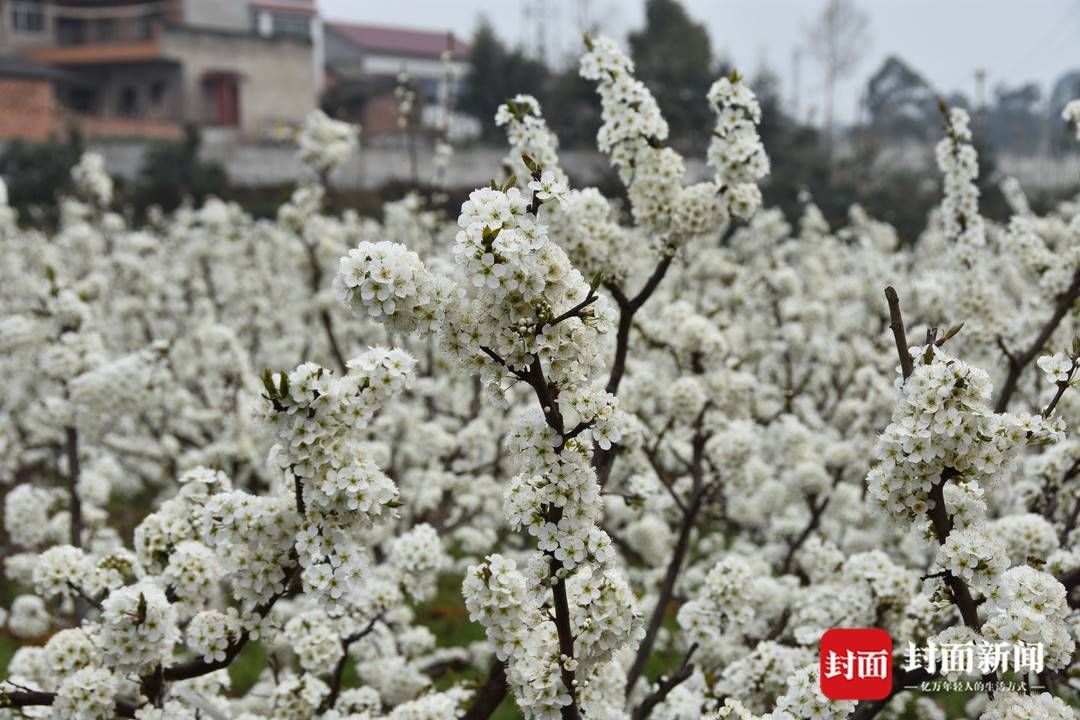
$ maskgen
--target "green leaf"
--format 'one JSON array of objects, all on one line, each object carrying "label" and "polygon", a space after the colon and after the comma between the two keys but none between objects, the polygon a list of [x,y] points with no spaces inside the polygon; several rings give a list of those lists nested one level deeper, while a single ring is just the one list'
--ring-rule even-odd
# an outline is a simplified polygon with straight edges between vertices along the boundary
[{"label": "green leaf", "polygon": [[940,346],[953,337],[958,334],[965,324],[964,322],[961,322],[949,328],[941,339],[936,343]]},{"label": "green leaf", "polygon": [[265,368],[260,377],[268,394],[268,398],[272,400],[277,399],[277,390],[274,385],[272,377],[273,373],[270,368]]},{"label": "green leaf", "polygon": [[590,282],[590,294],[596,290],[600,286],[603,281],[604,277],[603,271],[597,271],[593,276]]}]

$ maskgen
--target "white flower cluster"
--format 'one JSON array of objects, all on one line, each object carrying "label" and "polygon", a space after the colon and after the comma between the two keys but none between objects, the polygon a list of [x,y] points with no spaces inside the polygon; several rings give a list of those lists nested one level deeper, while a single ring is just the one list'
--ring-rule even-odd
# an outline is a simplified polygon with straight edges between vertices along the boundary
[{"label": "white flower cluster", "polygon": [[742,705],[739,701],[728,698],[720,708],[704,716],[704,720],[758,720],[758,717],[753,714]]},{"label": "white flower cluster", "polygon": [[1074,367],[1074,361],[1065,353],[1053,353],[1055,354],[1041,356],[1037,361],[1037,365],[1045,374],[1050,382],[1055,385],[1068,382],[1072,375]]},{"label": "white flower cluster", "polygon": [[114,185],[112,180],[105,168],[104,158],[98,153],[86,152],[81,157],[78,163],[72,168],[71,175],[79,195],[94,206],[101,209],[107,208],[112,202]]},{"label": "white flower cluster", "polygon": [[415,601],[428,600],[435,594],[438,575],[450,563],[436,529],[429,524],[421,523],[393,540],[390,545],[387,561],[401,573],[401,584],[409,596]]},{"label": "white flower cluster", "polygon": [[1013,691],[1005,691],[998,694],[988,705],[978,720],[1076,720],[1076,711],[1060,698],[1054,697],[1048,693],[1034,694],[1023,694]]},{"label": "white flower cluster", "polygon": [[[239,491],[216,493],[207,499],[197,518],[202,528],[202,539],[207,546],[214,548],[224,575],[244,613],[253,612],[257,607],[285,589],[289,553],[299,534],[300,523],[289,495],[258,496]],[[179,503],[160,512],[167,516],[154,520],[147,529],[140,525],[147,550],[169,541],[170,532],[183,526],[184,519],[169,517],[185,506]]]},{"label": "white flower cluster", "polygon": [[559,181],[566,183],[567,179],[559,164],[557,137],[548,127],[541,113],[539,102],[533,96],[521,94],[500,105],[495,116],[495,124],[499,127],[505,126],[510,150],[503,163],[519,178],[531,177],[531,170],[523,164],[522,155],[527,153],[532,160]]},{"label": "white flower cluster", "polygon": [[207,662],[224,661],[230,646],[239,640],[242,632],[237,614],[225,613],[215,610],[206,610],[195,615],[188,624],[185,630],[185,640],[188,647]]},{"label": "white flower cluster", "polygon": [[[559,201],[543,211],[551,239],[566,251],[576,267],[590,275],[602,272],[609,277],[619,277],[627,264],[628,236],[613,218],[614,213],[607,199],[595,187],[560,192]],[[557,183],[566,184],[567,179],[560,167],[557,152],[557,139],[544,120],[538,102],[532,96],[520,95],[500,106],[496,116],[496,125],[507,127],[507,136],[511,149],[504,162],[519,176],[532,176],[522,159],[525,154]]]},{"label": "white flower cluster", "polygon": [[115,590],[102,603],[101,624],[97,639],[103,651],[111,656],[114,664],[118,669],[134,671],[148,671],[171,656],[173,646],[180,638],[176,608],[169,602],[160,586],[153,582],[146,581]]},{"label": "white flower cluster", "polygon": [[1013,644],[1042,644],[1046,666],[1055,669],[1067,667],[1076,645],[1069,626],[1070,611],[1064,586],[1052,576],[1021,564],[1004,572],[993,589],[988,595],[985,610],[986,619],[981,632],[993,640]]},{"label": "white flower cluster", "polygon": [[50,671],[56,673],[62,677],[87,667],[95,667],[101,665],[101,654],[94,645],[94,641],[89,632],[81,628],[64,629],[52,636],[45,647],[45,655]]},{"label": "white flower cluster", "polygon": [[633,63],[612,40],[603,37],[589,40],[589,50],[580,60],[580,74],[585,79],[595,81],[601,99],[603,123],[597,137],[599,149],[609,155],[627,189],[634,218],[637,223],[660,232],[669,232],[685,170],[683,159],[673,149],[661,146],[668,136],[669,129],[653,96],[642,82],[633,77]]},{"label": "white flower cluster", "polygon": [[1068,102],[1062,112],[1062,117],[1066,123],[1073,126],[1077,134],[1077,138],[1080,139],[1080,99]]},{"label": "white flower cluster", "polygon": [[361,308],[370,317],[386,325],[389,329],[404,333],[420,332],[430,334],[440,330],[444,319],[446,305],[451,302],[454,291],[452,285],[443,278],[428,271],[416,253],[399,244],[387,241],[371,242],[364,241],[349,251],[347,256],[341,258],[338,272],[334,280],[334,288],[339,300],[355,311]]},{"label": "white flower cluster", "polygon": [[329,674],[345,653],[336,624],[321,608],[297,614],[285,626],[283,636],[297,656],[301,667],[307,672],[317,675]]},{"label": "white flower cluster", "polygon": [[302,675],[290,675],[279,681],[273,691],[273,707],[275,720],[308,720],[313,717],[330,691],[327,684],[314,675],[304,674]]},{"label": "white flower cluster", "polygon": [[165,355],[163,347],[157,346],[123,356],[101,364],[73,378],[69,384],[75,422],[82,431],[104,432],[116,418],[117,412],[130,413],[150,404],[158,386],[167,381],[162,364]]},{"label": "white flower cluster", "polygon": [[[600,516],[599,487],[590,463],[586,445],[576,440],[570,442],[557,454],[552,445],[554,438],[542,415],[537,412],[523,418],[511,437],[511,447],[518,453],[521,472],[511,480],[504,499],[504,509],[511,526],[516,529],[527,528],[529,533],[537,538],[539,550],[550,553],[569,570],[589,559],[602,563],[614,556],[611,541],[605,532],[597,526]],[[557,518],[552,516],[553,510],[559,514]]]},{"label": "white flower cluster", "polygon": [[172,590],[178,600],[184,603],[187,607],[198,608],[212,600],[216,593],[218,583],[222,576],[222,571],[213,551],[205,545],[197,541],[187,540],[177,544],[173,550],[163,574],[163,578]]},{"label": "white flower cluster", "polygon": [[855,709],[856,703],[852,701],[839,701],[831,700],[822,693],[819,680],[819,667],[817,663],[800,669],[790,680],[786,692],[778,698],[773,712],[764,717],[770,720],[800,720],[804,718],[813,718],[817,720],[843,720]]},{"label": "white flower cluster", "polygon": [[[556,629],[550,613],[514,561],[498,555],[490,555],[482,564],[470,567],[465,576],[463,591],[470,618],[483,624],[499,658],[508,660],[508,677],[519,705],[530,719],[555,720],[561,716],[560,709],[572,702],[560,676],[563,670],[578,671],[582,688],[600,680],[616,666],[612,661],[617,650],[642,638],[644,631],[630,589],[617,572],[609,571],[597,576],[589,566],[574,574],[566,585],[575,637],[575,654],[572,659],[560,654]],[[533,555],[526,573],[533,574],[533,566],[548,564],[543,556]]]},{"label": "white flower cluster", "polygon": [[980,589],[988,588],[1008,566],[1009,560],[1006,548],[997,538],[990,534],[982,524],[973,524],[966,527],[954,528],[948,535],[939,552],[939,563],[953,575],[962,579],[970,586]]},{"label": "white flower cluster", "polygon": [[589,39],[589,50],[580,61],[581,77],[597,82],[604,122],[598,133],[598,147],[609,155],[627,189],[634,218],[638,224],[676,241],[724,228],[731,215],[748,219],[762,203],[756,182],[768,173],[769,163],[755,127],[760,121],[760,108],[751,90],[736,76],[719,80],[711,88],[707,98],[718,119],[708,153],[708,162],[715,172],[715,181],[683,187],[684,159],[672,149],[663,145],[669,129],[651,92],[633,76],[633,62],[608,38]]},{"label": "white flower cluster", "polygon": [[900,384],[900,395],[890,424],[879,437],[876,451],[878,463],[868,476],[868,490],[875,506],[898,520],[927,520],[932,486],[947,481],[941,476],[947,471],[958,482],[975,482],[987,489],[1014,467],[1021,449],[1030,443],[1056,439],[1061,432],[1060,422],[1023,414],[995,414],[989,408],[991,389],[988,375],[939,349],[931,350],[912,348],[915,361],[912,375]]},{"label": "white flower cluster", "polygon": [[937,164],[943,176],[944,192],[942,207],[945,235],[963,246],[980,247],[985,244],[985,228],[978,207],[979,190],[976,183],[979,171],[977,154],[971,143],[972,137],[969,114],[960,108],[951,108],[946,115],[946,135],[937,145],[935,151]]},{"label": "white flower cluster", "polygon": [[363,561],[356,535],[385,513],[397,496],[397,487],[377,466],[368,448],[357,440],[357,432],[366,427],[380,408],[411,382],[416,360],[402,350],[374,348],[349,362],[349,373],[339,378],[314,363],[306,363],[287,375],[266,379],[266,416],[279,440],[271,453],[285,475],[288,486],[295,488],[295,500],[304,520],[297,543],[305,587],[324,596],[329,602],[337,602],[358,580]]},{"label": "white flower cluster", "polygon": [[117,676],[102,668],[88,667],[79,670],[66,677],[58,688],[54,705],[55,717],[76,720],[111,720],[114,716],[114,697],[119,684]]},{"label": "white flower cluster", "polygon": [[758,574],[753,570],[748,562],[735,556],[728,556],[718,562],[709,572],[697,597],[684,604],[678,611],[678,622],[692,641],[717,640],[725,634],[736,635],[740,633],[762,634],[761,620],[756,612],[766,600],[769,586],[759,581]]},{"label": "white flower cluster", "polygon": [[298,141],[300,160],[319,176],[330,172],[348,159],[356,149],[358,144],[358,128],[350,123],[334,120],[329,117],[321,110],[316,110],[308,115]]},{"label": "white flower cluster", "polygon": [[79,591],[96,595],[104,586],[104,578],[98,573],[93,560],[82,549],[69,545],[56,545],[46,550],[38,556],[38,560],[33,569],[33,581],[36,592],[46,598],[63,597],[72,597]]},{"label": "white flower cluster", "polygon": [[54,491],[29,484],[21,484],[8,491],[4,500],[4,527],[12,543],[25,548],[34,548],[42,544],[48,538],[48,521],[51,507],[56,503],[57,495]]},{"label": "white flower cluster", "polygon": [[611,329],[614,313],[604,295],[594,296],[589,304],[571,317],[560,317],[589,298],[592,290],[561,248],[549,240],[547,228],[528,211],[528,201],[515,187],[505,191],[490,189],[475,190],[462,206],[454,248],[455,259],[464,276],[463,286],[474,288],[475,293],[468,305],[456,314],[446,339],[447,350],[467,364],[479,359],[489,364],[484,347],[500,356],[511,370],[528,371],[533,356],[538,357],[550,382],[561,388],[581,386],[592,380],[601,368],[601,359],[592,351],[602,335]]},{"label": "white flower cluster", "polygon": [[709,164],[716,173],[715,179],[722,201],[730,214],[745,219],[750,217],[761,205],[761,194],[757,184],[769,171],[769,161],[757,131],[761,116],[760,106],[753,93],[736,73],[730,78],[722,78],[713,84],[708,94],[708,100],[717,118],[707,156]]},{"label": "white flower cluster", "polygon": [[467,568],[462,590],[471,619],[484,625],[488,638],[495,646],[498,658],[509,662],[507,677],[519,705],[535,720],[554,720],[560,717],[560,708],[570,704],[571,698],[563,684],[555,625],[527,589],[527,580],[513,560],[491,554],[483,564]]}]

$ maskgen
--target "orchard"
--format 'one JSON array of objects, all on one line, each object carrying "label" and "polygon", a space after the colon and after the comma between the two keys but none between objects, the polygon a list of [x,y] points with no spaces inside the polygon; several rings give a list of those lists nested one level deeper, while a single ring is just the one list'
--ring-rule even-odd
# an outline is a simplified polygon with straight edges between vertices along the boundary
[{"label": "orchard", "polygon": [[[977,156],[966,112],[944,106],[936,155],[944,195],[915,243],[855,205],[843,227],[830,227],[808,193],[797,225],[761,203],[771,166],[759,136],[760,104],[738,73],[718,79],[704,99],[714,116],[705,180],[692,185],[653,96],[615,42],[590,39],[579,73],[596,88],[604,119],[596,141],[624,185],[620,199],[571,185],[542,109],[530,95],[506,99],[495,120],[507,133],[506,163],[449,218],[417,194],[386,204],[379,220],[328,211],[333,170],[357,150],[356,128],[314,113],[298,143],[310,176],[270,222],[218,200],[129,223],[99,155],[83,155],[53,233],[0,206],[1,480],[3,484],[3,623],[16,645],[0,687],[0,718],[187,720],[434,720],[526,717],[531,720],[946,720],[1074,720],[1080,703],[1080,437],[1080,230],[1080,198],[1035,215],[1017,182],[1003,183],[1013,216],[1004,224],[980,216]],[[838,700],[824,695],[820,638],[832,628],[880,628],[892,638],[886,697]],[[996,648],[1015,664],[916,662],[933,647]],[[1038,649],[1037,665],[1018,666],[1019,648]],[[1064,113],[1080,134],[1080,101]]]}]

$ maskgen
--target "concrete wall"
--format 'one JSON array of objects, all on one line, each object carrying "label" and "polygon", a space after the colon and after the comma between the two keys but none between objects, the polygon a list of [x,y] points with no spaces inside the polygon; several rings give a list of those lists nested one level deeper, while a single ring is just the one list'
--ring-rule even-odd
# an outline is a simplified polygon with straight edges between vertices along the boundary
[{"label": "concrete wall", "polygon": [[[231,180],[236,186],[259,187],[295,183],[305,178],[305,169],[296,158],[295,147],[289,144],[239,142],[228,133],[208,129],[204,134],[202,157],[224,164]],[[373,189],[392,181],[410,181],[409,154],[405,148],[365,148],[335,173],[333,181],[337,187],[351,189]],[[1014,176],[1030,191],[1080,189],[1080,156],[1070,155],[1058,157],[999,157],[999,171]],[[501,165],[506,153],[504,148],[475,147],[456,150],[448,170],[447,185],[451,187],[478,187],[501,175]],[[90,142],[91,147],[105,155],[110,172],[121,177],[134,177],[140,167],[147,143],[134,141]],[[567,150],[559,153],[563,166],[579,187],[599,182],[609,171],[608,158],[596,152],[584,150]],[[418,151],[418,177],[421,182],[430,182],[434,174],[430,151],[422,147]],[[711,173],[700,158],[687,158],[687,182],[697,182],[708,177]]]},{"label": "concrete wall", "polygon": [[196,27],[209,27],[239,31],[248,31],[252,29],[252,23],[248,0],[184,0],[183,17],[184,24]]},{"label": "concrete wall", "polygon": [[[233,185],[248,187],[278,186],[296,183],[306,178],[306,169],[297,159],[295,146],[287,143],[261,143],[239,142],[226,131],[207,129],[203,134],[202,157],[206,160],[222,162]],[[410,181],[409,153],[406,148],[365,148],[336,171],[332,179],[336,187],[347,189],[374,189],[393,181]],[[458,151],[454,154],[447,176],[447,185],[453,187],[478,187],[501,175],[501,165],[506,153],[504,148],[477,147]],[[135,177],[140,167],[147,142],[115,141],[89,142],[90,147],[104,155],[110,173],[125,178]],[[609,168],[607,157],[591,151],[565,151],[560,154],[563,166],[578,185],[597,183]],[[418,180],[428,184],[435,178],[430,149],[418,148]],[[704,179],[708,172],[702,160],[687,160],[688,182]]]},{"label": "concrete wall", "polygon": [[162,37],[163,55],[182,63],[182,92],[185,121],[203,123],[212,118],[212,105],[202,81],[206,73],[225,70],[240,73],[240,121],[243,134],[252,137],[265,137],[277,124],[299,125],[317,105],[312,81],[313,51],[310,43],[288,39],[266,39],[256,36],[171,27]]}]

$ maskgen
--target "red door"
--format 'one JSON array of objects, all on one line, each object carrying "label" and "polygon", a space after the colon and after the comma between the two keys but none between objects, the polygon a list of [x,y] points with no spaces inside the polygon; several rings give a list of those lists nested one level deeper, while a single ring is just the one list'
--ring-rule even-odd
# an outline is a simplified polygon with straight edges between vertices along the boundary
[{"label": "red door", "polygon": [[212,104],[212,120],[215,125],[229,127],[240,126],[240,109],[239,78],[238,74],[221,72],[207,75],[204,80],[206,84]]}]

